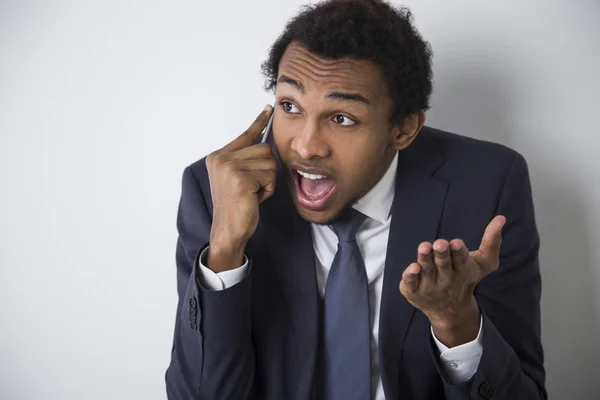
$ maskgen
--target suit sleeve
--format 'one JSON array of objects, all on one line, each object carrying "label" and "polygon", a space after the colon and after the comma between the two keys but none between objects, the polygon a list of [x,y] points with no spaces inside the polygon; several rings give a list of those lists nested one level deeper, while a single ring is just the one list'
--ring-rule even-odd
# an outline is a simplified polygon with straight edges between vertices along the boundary
[{"label": "suit sleeve", "polygon": [[198,180],[189,166],[183,173],[182,193],[177,218],[178,238],[176,252],[178,300],[171,360],[165,376],[167,396],[170,400],[212,399],[245,400],[250,397],[254,373],[254,353],[251,338],[251,279],[252,261],[249,259],[248,272],[238,284],[221,291],[206,290],[199,284],[198,257],[208,245],[212,218],[209,213]]},{"label": "suit sleeve", "polygon": [[[508,219],[503,229],[499,268],[481,281],[474,291],[483,317],[482,337],[483,351],[477,371],[469,381],[461,385],[453,385],[439,362],[439,357],[434,355],[434,361],[444,381],[445,394],[448,400],[486,399],[503,400],[538,400],[547,399],[541,339],[541,319],[540,314],[541,280],[538,255],[540,242],[535,220],[531,188],[528,169],[525,159],[518,153],[509,168],[496,210],[496,215],[503,215]],[[431,352],[436,353],[434,345],[430,339]]]}]

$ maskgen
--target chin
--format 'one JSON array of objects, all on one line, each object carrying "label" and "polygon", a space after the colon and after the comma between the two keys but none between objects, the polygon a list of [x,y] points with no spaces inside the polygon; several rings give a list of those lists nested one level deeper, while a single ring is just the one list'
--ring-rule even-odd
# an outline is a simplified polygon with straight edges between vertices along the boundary
[{"label": "chin", "polygon": [[308,211],[302,208],[297,206],[296,209],[301,218],[310,223],[321,225],[329,225],[335,220],[335,216],[329,214],[325,215],[321,212]]},{"label": "chin", "polygon": [[329,225],[336,221],[344,208],[338,206],[332,205],[326,209],[322,210],[311,210],[304,207],[294,198],[295,209],[301,218],[307,222],[319,225]]}]

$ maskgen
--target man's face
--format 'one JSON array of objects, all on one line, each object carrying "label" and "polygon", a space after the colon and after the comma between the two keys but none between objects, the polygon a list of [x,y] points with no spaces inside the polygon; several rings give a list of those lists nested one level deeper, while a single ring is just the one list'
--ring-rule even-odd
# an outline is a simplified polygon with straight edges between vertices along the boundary
[{"label": "man's face", "polygon": [[322,224],[331,223],[346,207],[350,207],[380,179],[387,169],[399,145],[397,129],[390,125],[389,120],[392,103],[385,86],[382,73],[376,64],[368,61],[349,59],[328,60],[320,58],[293,42],[283,55],[279,67],[273,135],[281,161],[288,174],[288,182],[296,208],[301,217],[310,222]]}]

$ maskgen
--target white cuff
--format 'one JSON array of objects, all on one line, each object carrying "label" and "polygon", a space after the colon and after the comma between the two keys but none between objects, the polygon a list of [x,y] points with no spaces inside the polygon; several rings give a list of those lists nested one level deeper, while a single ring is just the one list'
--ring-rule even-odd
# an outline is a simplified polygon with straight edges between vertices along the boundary
[{"label": "white cuff", "polygon": [[233,286],[243,280],[246,275],[248,268],[248,260],[245,254],[244,257],[244,261],[243,265],[235,269],[216,273],[206,266],[206,256],[209,247],[206,247],[201,254],[199,258],[198,275],[201,284],[204,289],[216,291],[224,290]]},{"label": "white cuff", "polygon": [[480,317],[480,326],[478,335],[475,340],[455,347],[449,348],[439,341],[431,328],[431,333],[440,353],[440,360],[444,367],[452,382],[457,385],[467,382],[477,371],[483,351],[481,332],[483,328],[483,316]]}]

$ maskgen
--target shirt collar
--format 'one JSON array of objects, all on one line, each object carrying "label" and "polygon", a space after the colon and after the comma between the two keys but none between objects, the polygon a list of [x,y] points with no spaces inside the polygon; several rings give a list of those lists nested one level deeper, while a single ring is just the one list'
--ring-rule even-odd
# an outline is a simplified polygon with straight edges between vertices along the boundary
[{"label": "shirt collar", "polygon": [[382,223],[386,223],[390,215],[393,200],[395,191],[395,184],[397,172],[398,158],[398,151],[387,170],[379,181],[363,196],[352,206],[356,210],[362,213],[368,217]]}]

